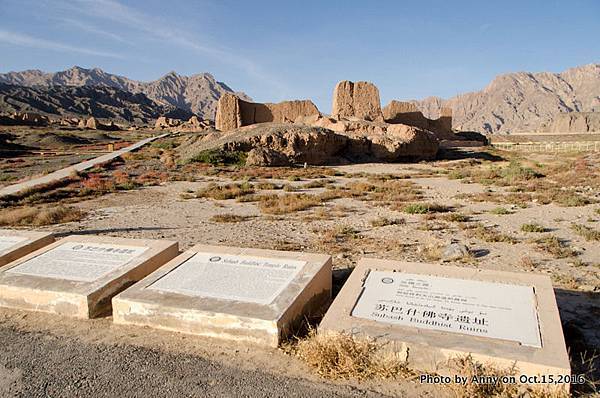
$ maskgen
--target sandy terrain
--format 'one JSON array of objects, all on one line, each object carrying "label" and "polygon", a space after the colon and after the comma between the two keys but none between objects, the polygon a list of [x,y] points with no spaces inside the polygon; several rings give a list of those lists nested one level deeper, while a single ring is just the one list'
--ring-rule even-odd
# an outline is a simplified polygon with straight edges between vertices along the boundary
[{"label": "sandy terrain", "polygon": [[[448,168],[448,162],[414,164],[366,164],[335,167],[339,175],[316,178],[254,178],[252,184],[269,183],[287,189],[257,189],[259,194],[300,194],[319,195],[357,183],[367,183],[373,176],[396,175],[422,191],[421,201],[451,206],[452,213],[466,216],[462,220],[445,217],[450,213],[410,214],[402,209],[357,197],[346,196],[326,201],[307,210],[274,215],[263,212],[258,202],[196,198],[193,193],[214,185],[241,183],[238,179],[207,172],[188,177],[189,181],[167,181],[159,185],[112,193],[78,201],[71,205],[88,212],[82,221],[36,228],[56,232],[62,235],[81,233],[138,238],[160,238],[178,240],[182,250],[198,243],[323,252],[333,256],[334,282],[337,291],[361,256],[422,261],[497,270],[545,273],[553,278],[567,342],[573,357],[573,366],[577,372],[580,355],[600,350],[600,244],[574,233],[572,223],[599,229],[599,204],[569,207],[531,202],[526,207],[473,200],[466,195],[510,193],[510,187],[470,183],[464,179],[450,179],[440,171]],[[0,373],[8,383],[0,387],[29,396],[64,391],[73,396],[102,395],[134,388],[150,393],[164,385],[165,396],[174,394],[290,396],[315,396],[444,395],[450,392],[442,388],[420,385],[414,381],[330,382],[320,379],[296,359],[280,351],[234,346],[219,341],[156,331],[112,325],[110,317],[86,322],[60,319],[43,315],[0,310],[0,334],[6,347],[0,354]],[[558,237],[574,253],[564,256],[554,256],[537,248],[533,239],[550,234]],[[443,263],[439,254],[452,239],[468,246],[472,256]],[[490,241],[472,233],[477,225],[493,230],[496,236],[510,236],[512,241]],[[528,223],[542,224],[546,232],[523,232],[521,226]],[[225,215],[243,216],[238,222],[219,222],[212,217]],[[324,184],[310,188],[306,185],[319,179]],[[494,214],[500,206],[507,214]],[[198,375],[197,382],[190,381],[192,375]],[[34,375],[39,373],[42,379],[35,381]],[[597,191],[589,191],[591,197],[597,196]],[[69,362],[70,368],[60,368]]]}]

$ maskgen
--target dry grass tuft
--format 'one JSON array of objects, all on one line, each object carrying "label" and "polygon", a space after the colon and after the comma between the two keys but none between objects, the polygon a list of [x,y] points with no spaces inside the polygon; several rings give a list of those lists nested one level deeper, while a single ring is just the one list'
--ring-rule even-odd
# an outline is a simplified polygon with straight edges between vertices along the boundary
[{"label": "dry grass tuft", "polygon": [[459,213],[453,212],[449,212],[451,213],[444,214],[441,218],[446,221],[453,222],[460,222],[458,223],[466,222],[470,221],[470,217],[466,215]]},{"label": "dry grass tuft", "polygon": [[405,224],[405,220],[401,218],[399,219],[392,219],[384,217],[378,217],[370,221],[371,226],[376,227],[382,227],[386,226],[393,225]]},{"label": "dry grass tuft", "polygon": [[221,223],[236,223],[245,221],[253,217],[248,216],[244,216],[232,214],[218,214],[211,217],[211,221]]},{"label": "dry grass tuft", "polygon": [[514,213],[509,210],[503,207],[497,207],[489,211],[491,214],[502,215],[508,215]]},{"label": "dry grass tuft", "polygon": [[545,252],[551,255],[556,258],[562,258],[573,257],[577,255],[577,252],[570,248],[567,243],[561,240],[557,237],[553,235],[548,235],[534,240],[536,247],[539,251]]},{"label": "dry grass tuft", "polygon": [[590,227],[580,224],[572,223],[571,228],[575,233],[584,238],[588,241],[600,241],[600,231],[594,229]]},{"label": "dry grass tuft", "polygon": [[290,194],[286,195],[273,195],[263,196],[259,198],[259,207],[262,212],[266,214],[273,214],[278,215],[301,211],[317,206],[321,203],[317,196],[305,194]]},{"label": "dry grass tuft", "polygon": [[437,261],[441,260],[444,248],[443,246],[435,244],[429,244],[431,245],[424,246],[420,251],[423,257],[426,261]]},{"label": "dry grass tuft", "polygon": [[243,196],[249,195],[254,193],[254,190],[251,185],[247,183],[239,184],[232,184],[220,185],[212,183],[208,186],[200,191],[196,192],[196,198],[211,198],[217,200],[223,200],[239,198]]},{"label": "dry grass tuft", "polygon": [[319,206],[328,201],[338,198],[339,196],[334,192],[328,191],[318,195],[307,194],[303,193],[293,194],[277,195],[277,194],[252,197],[252,201],[258,201],[258,206],[263,213],[268,214],[278,215],[301,211],[309,209],[313,207]]},{"label": "dry grass tuft", "polygon": [[522,224],[520,228],[522,232],[526,232],[539,233],[547,232],[547,228],[539,224],[535,223],[530,223],[528,224]]},{"label": "dry grass tuft", "polygon": [[[477,398],[498,397],[507,398],[518,397],[541,398],[566,398],[570,395],[564,390],[553,389],[551,390],[545,387],[530,385],[526,385],[515,383],[503,383],[502,377],[514,377],[518,380],[517,372],[515,368],[500,369],[494,366],[483,364],[474,360],[471,355],[457,358],[451,361],[450,365],[456,373],[468,378],[466,384],[451,383],[447,386],[454,392],[456,397],[463,398]],[[498,378],[498,382],[494,383],[481,383],[475,382],[483,377],[494,377]]]},{"label": "dry grass tuft", "polygon": [[369,182],[361,181],[352,181],[341,187],[337,187],[330,185],[328,186],[332,192],[336,192],[341,197],[353,198],[367,202],[370,202],[375,204],[388,206],[393,210],[400,209],[408,202],[422,199],[422,192],[417,185],[409,181],[401,180],[378,180]]},{"label": "dry grass tuft", "polygon": [[530,257],[525,255],[526,256],[521,257],[520,261],[520,265],[524,268],[531,270],[535,269],[537,265],[534,260]]},{"label": "dry grass tuft", "polygon": [[399,358],[395,354],[386,352],[383,344],[373,339],[364,339],[343,333],[337,333],[317,334],[313,328],[306,338],[298,340],[295,346],[291,346],[289,351],[303,360],[321,376],[330,379],[385,379],[411,376],[412,372],[407,368],[406,363]]},{"label": "dry grass tuft", "polygon": [[514,244],[517,243],[517,239],[514,237],[507,234],[502,233],[493,227],[485,226],[480,223],[476,223],[476,224],[468,226],[467,235],[473,238],[477,238],[486,242],[495,243],[500,243],[498,242]]},{"label": "dry grass tuft", "polygon": [[55,207],[45,207],[39,208],[33,207],[19,208],[1,211],[0,214],[0,226],[40,226],[64,223],[81,220],[86,214],[79,209],[63,206],[57,206]]},{"label": "dry grass tuft", "polygon": [[451,209],[451,207],[435,203],[426,203],[413,203],[406,205],[403,209],[405,213],[412,214],[423,214],[434,213],[449,212]]}]

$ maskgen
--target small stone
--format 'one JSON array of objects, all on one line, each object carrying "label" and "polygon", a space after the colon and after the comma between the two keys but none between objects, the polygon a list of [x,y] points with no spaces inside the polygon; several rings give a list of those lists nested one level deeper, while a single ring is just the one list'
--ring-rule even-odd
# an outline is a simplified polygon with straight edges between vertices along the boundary
[{"label": "small stone", "polygon": [[442,261],[453,261],[458,260],[467,256],[470,254],[469,248],[465,245],[457,242],[453,242],[448,244],[444,250],[442,254]]}]

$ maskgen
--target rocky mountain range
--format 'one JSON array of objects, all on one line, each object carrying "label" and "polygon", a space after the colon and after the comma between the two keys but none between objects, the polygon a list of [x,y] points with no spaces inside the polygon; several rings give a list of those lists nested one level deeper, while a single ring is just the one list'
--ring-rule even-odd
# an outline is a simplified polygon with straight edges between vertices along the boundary
[{"label": "rocky mountain range", "polygon": [[544,125],[550,125],[560,113],[583,112],[600,112],[600,64],[591,64],[568,69],[560,73],[529,73],[525,72],[513,73],[497,76],[484,90],[459,95],[449,99],[430,97],[420,101],[413,101],[428,118],[437,118],[442,107],[450,107],[453,111],[453,128],[466,131],[476,131],[490,133],[502,133],[535,132]]},{"label": "rocky mountain range", "polygon": [[0,113],[10,114],[28,112],[40,113],[50,115],[78,117],[85,116],[145,124],[161,116],[183,119],[189,119],[193,114],[189,111],[169,105],[160,104],[141,93],[134,93],[107,86],[62,86],[58,85],[30,87],[10,84],[0,83]]},{"label": "rocky mountain range", "polygon": [[[5,112],[34,111],[53,114],[70,114],[143,121],[163,115],[171,117],[187,117],[193,113],[204,119],[214,119],[218,100],[225,93],[233,93],[247,101],[252,100],[242,92],[235,92],[224,83],[216,81],[212,75],[207,73],[184,76],[171,72],[154,81],[144,82],[105,72],[99,68],[87,69],[76,66],[65,71],[49,73],[38,70],[30,70],[0,74],[0,110]],[[457,130],[504,134],[509,133],[547,131],[547,126],[579,126],[590,125],[589,120],[596,120],[595,112],[600,112],[600,64],[590,64],[572,68],[560,73],[541,72],[537,73],[518,72],[497,76],[484,90],[458,95],[448,99],[433,97],[412,101],[429,119],[438,119],[442,106],[453,109],[453,128]],[[552,124],[564,112],[571,115],[582,114],[584,119],[566,123]]]},{"label": "rocky mountain range", "polygon": [[[141,93],[150,99],[163,106],[168,106],[181,109],[195,114],[204,119],[214,119],[217,101],[223,93],[233,93],[233,90],[224,83],[217,81],[210,73],[202,73],[189,76],[184,76],[171,72],[154,81],[147,82],[137,81],[121,76],[108,73],[98,68],[87,69],[76,66],[64,71],[49,73],[38,70],[30,70],[0,74],[0,83],[28,87],[33,87],[37,89],[61,86],[92,87],[108,87],[135,94]],[[250,100],[244,93],[234,93],[242,98]]]}]

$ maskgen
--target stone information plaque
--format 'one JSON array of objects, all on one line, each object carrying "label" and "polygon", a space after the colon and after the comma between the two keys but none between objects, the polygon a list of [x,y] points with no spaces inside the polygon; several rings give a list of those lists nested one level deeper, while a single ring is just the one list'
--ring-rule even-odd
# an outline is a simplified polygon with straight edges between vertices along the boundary
[{"label": "stone information plaque", "polygon": [[28,240],[28,238],[27,237],[17,236],[6,236],[0,235],[0,255],[3,255],[8,252],[13,248],[21,243],[22,243]]},{"label": "stone information plaque", "polygon": [[532,286],[515,285],[386,271],[371,271],[366,279],[362,293],[352,311],[351,316],[392,324],[514,341],[526,346],[541,347],[541,341],[537,315],[535,294]]},{"label": "stone information plaque", "polygon": [[146,251],[148,247],[118,245],[112,244],[76,242],[66,242],[8,270],[8,273],[20,274],[41,277],[86,282],[92,282],[125,265]]},{"label": "stone information plaque", "polygon": [[241,256],[198,252],[179,266],[151,285],[149,288],[164,291],[188,295],[240,301],[262,304],[270,304],[296,276],[306,264],[306,262],[287,259],[268,258],[251,256]]}]

